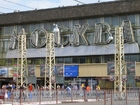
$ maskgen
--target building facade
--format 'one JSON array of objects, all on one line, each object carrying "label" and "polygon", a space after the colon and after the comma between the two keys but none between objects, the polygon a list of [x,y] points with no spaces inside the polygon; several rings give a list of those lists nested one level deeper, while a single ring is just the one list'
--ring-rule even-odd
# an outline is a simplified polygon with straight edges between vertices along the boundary
[{"label": "building facade", "polygon": [[[60,40],[55,40],[56,45],[55,50],[56,64],[73,65],[78,65],[78,72],[77,76],[73,77],[69,76],[64,78],[66,83],[72,82],[76,82],[78,84],[84,83],[87,79],[91,86],[97,84],[101,85],[101,88],[113,88],[113,81],[110,81],[107,69],[108,62],[114,62],[115,44],[115,27],[120,27],[121,25],[124,29],[124,37],[125,41],[124,45],[125,61],[128,62],[135,62],[135,75],[128,75],[127,86],[130,87],[139,87],[140,85],[139,79],[140,73],[139,69],[140,63],[140,52],[139,48],[140,44],[140,13],[139,0],[132,1],[121,1],[105,2],[90,4],[79,5],[73,6],[60,7],[49,9],[36,10],[23,12],[17,12],[5,14],[0,14],[0,63],[1,67],[5,67],[9,68],[17,63],[17,45],[16,43],[13,49],[9,49],[9,45],[12,43],[10,39],[13,34],[14,29],[18,34],[23,27],[26,33],[27,41],[27,53],[28,65],[35,65],[36,69],[35,69],[38,82],[43,86],[43,76],[40,75],[40,65],[45,63],[45,45],[44,38],[45,40],[44,32],[40,31],[37,38],[34,33],[36,29],[44,29],[48,32],[52,32],[55,27],[53,24],[57,24],[60,31]],[[1,76],[1,81],[5,81],[13,78],[11,74],[10,76]],[[113,40],[109,41],[108,40],[110,36],[113,37]]]}]

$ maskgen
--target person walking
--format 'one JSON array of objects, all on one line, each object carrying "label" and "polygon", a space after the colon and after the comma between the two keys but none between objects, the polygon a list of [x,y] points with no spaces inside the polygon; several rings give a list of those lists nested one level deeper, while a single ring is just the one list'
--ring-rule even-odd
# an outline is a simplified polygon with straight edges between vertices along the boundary
[{"label": "person walking", "polygon": [[32,83],[30,83],[28,88],[29,90],[29,99],[32,99],[34,97],[32,96],[34,89],[34,85],[33,87]]},{"label": "person walking", "polygon": [[99,101],[99,96],[100,86],[98,84],[96,87],[96,100]]},{"label": "person walking", "polygon": [[22,99],[23,97],[25,102],[25,98],[24,89],[24,85],[21,85],[19,88],[20,94],[19,92],[19,96],[17,100],[17,102],[20,98],[21,101],[21,97]]},{"label": "person walking", "polygon": [[67,89],[67,95],[70,96],[71,96],[71,90],[70,86],[67,86],[66,91]]},{"label": "person walking", "polygon": [[86,89],[87,95],[89,95],[91,89],[90,86],[87,86]]}]

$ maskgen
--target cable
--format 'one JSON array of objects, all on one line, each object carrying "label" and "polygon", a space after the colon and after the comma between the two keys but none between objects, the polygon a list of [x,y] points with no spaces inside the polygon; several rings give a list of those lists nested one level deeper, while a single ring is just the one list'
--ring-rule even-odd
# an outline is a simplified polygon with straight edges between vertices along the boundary
[{"label": "cable", "polygon": [[14,11],[16,10],[12,9],[0,6],[0,8],[1,8],[5,9]]},{"label": "cable", "polygon": [[78,0],[73,0],[80,3],[84,4],[86,4]]},{"label": "cable", "polygon": [[7,0],[2,0],[13,4],[15,4],[21,6],[32,9],[36,9],[25,5],[20,4]]}]

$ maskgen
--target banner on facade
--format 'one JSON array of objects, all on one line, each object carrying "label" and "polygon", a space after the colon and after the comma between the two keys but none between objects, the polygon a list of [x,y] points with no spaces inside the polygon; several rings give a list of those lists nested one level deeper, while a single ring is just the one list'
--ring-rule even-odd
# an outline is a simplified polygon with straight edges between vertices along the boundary
[{"label": "banner on facade", "polygon": [[135,75],[136,63],[135,61],[131,62],[127,62],[126,64],[127,70],[127,75]]},{"label": "banner on facade", "polygon": [[64,68],[63,64],[59,64],[55,65],[54,74],[55,72],[55,80],[57,84],[63,84],[64,82],[64,75],[63,77]]},{"label": "banner on facade", "polygon": [[64,77],[78,77],[79,66],[77,65],[64,65]]},{"label": "banner on facade", "polygon": [[40,76],[45,76],[45,65],[43,64],[41,65],[40,66]]},{"label": "banner on facade", "polygon": [[8,67],[8,77],[13,77],[13,67]]},{"label": "banner on facade", "polygon": [[20,71],[21,73],[20,68],[16,63],[15,65],[12,66],[14,67],[9,67],[9,76],[13,75],[11,76],[13,76],[13,80],[15,83],[18,79],[19,76],[20,78]]},{"label": "banner on facade", "polygon": [[6,67],[0,67],[0,77],[8,77],[8,68]]},{"label": "banner on facade", "polygon": [[36,69],[35,65],[28,65],[28,76],[35,76],[35,69]]},{"label": "banner on facade", "polygon": [[114,62],[107,62],[107,74],[110,75],[114,75],[115,71],[115,67]]}]

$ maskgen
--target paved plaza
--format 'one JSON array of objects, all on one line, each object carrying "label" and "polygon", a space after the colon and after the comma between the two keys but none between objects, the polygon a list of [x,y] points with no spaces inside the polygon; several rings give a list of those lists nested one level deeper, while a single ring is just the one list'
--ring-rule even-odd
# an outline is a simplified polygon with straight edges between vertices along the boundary
[{"label": "paved plaza", "polygon": [[[59,105],[104,105],[104,101],[96,101],[92,102],[79,102],[67,103],[62,103],[58,104]],[[48,105],[57,105],[57,104],[45,104]]]}]

